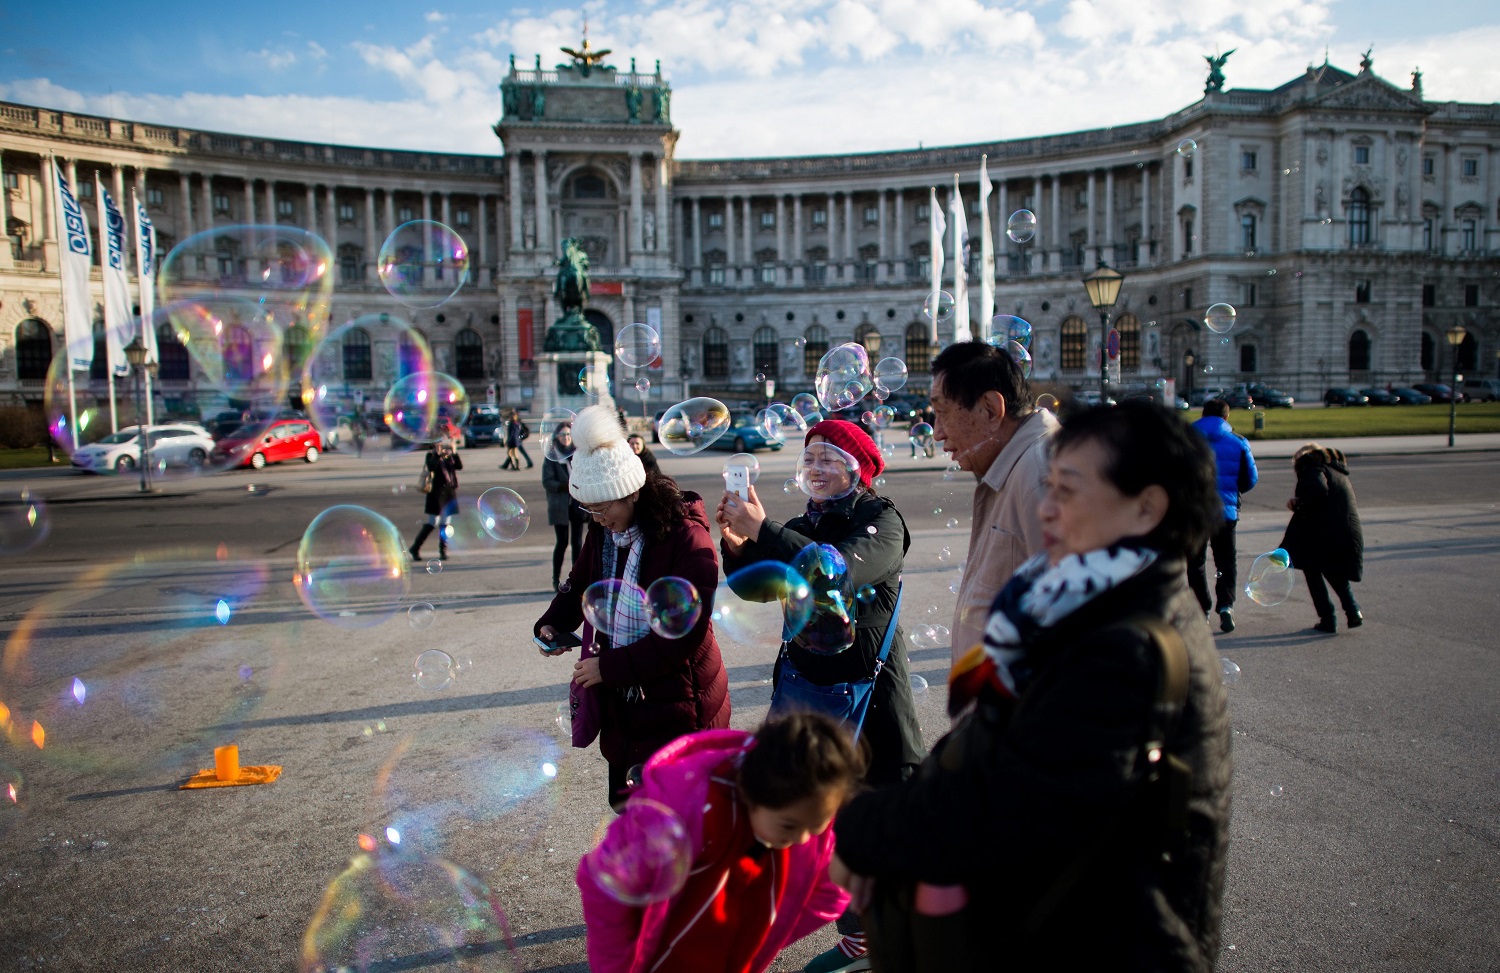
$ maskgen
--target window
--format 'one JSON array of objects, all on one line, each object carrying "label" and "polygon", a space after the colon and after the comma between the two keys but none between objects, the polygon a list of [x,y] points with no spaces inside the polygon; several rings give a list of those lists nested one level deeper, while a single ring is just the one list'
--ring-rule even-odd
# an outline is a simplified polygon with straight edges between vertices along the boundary
[{"label": "window", "polygon": [[1254,151],[1242,151],[1241,156],[1241,167],[1243,171],[1252,171],[1257,169],[1257,153]]},{"label": "window", "polygon": [[707,284],[714,286],[724,286],[726,281],[726,273],[724,265],[720,264],[715,264],[708,267],[708,277]]},{"label": "window", "polygon": [[709,229],[722,229],[724,225],[724,216],[723,212],[711,212],[707,214],[707,224]]},{"label": "window", "polygon": [[806,279],[808,283],[824,283],[827,278],[827,270],[828,250],[823,247],[815,247],[808,250],[806,254],[806,262],[807,266]]},{"label": "window", "polygon": [[157,340],[159,364],[158,377],[164,381],[187,381],[190,377],[189,355],[185,347],[181,344],[176,331],[171,324],[164,322],[157,327]]},{"label": "window", "polygon": [[226,215],[230,214],[230,202],[228,194],[214,194],[213,199],[213,207],[216,214]]},{"label": "window", "polygon": [[863,208],[863,221],[866,226],[879,224],[879,209],[875,206],[867,206]]},{"label": "window", "polygon": [[727,378],[729,374],[729,349],[727,335],[722,329],[713,326],[705,334],[702,343],[704,378]]},{"label": "window", "polygon": [[1065,370],[1082,370],[1085,366],[1085,352],[1087,327],[1083,319],[1077,316],[1070,316],[1061,323],[1061,342],[1060,355],[1061,367]]},{"label": "window", "polygon": [[773,229],[776,224],[774,210],[764,210],[759,215],[759,224],[762,229]]},{"label": "window", "polygon": [[1355,281],[1355,303],[1362,304],[1366,304],[1371,302],[1372,288],[1372,281],[1368,279],[1364,279]]},{"label": "window", "polygon": [[1348,370],[1353,371],[1368,371],[1370,367],[1371,353],[1371,342],[1368,334],[1362,330],[1356,330],[1351,334],[1348,345]]},{"label": "window", "polygon": [[1253,345],[1242,345],[1239,350],[1239,371],[1243,373],[1253,373],[1257,371],[1257,348]]},{"label": "window", "polygon": [[484,378],[484,365],[483,342],[481,336],[471,328],[466,328],[455,335],[455,376],[461,380],[479,380]]},{"label": "window", "polygon": [[1478,160],[1471,158],[1462,159],[1462,176],[1469,178],[1478,177]]},{"label": "window", "polygon": [[1460,250],[1465,251],[1473,251],[1477,249],[1477,225],[1475,219],[1463,219],[1460,225]]},{"label": "window", "polygon": [[1424,307],[1432,307],[1436,306],[1436,284],[1423,284],[1421,290],[1421,305]]},{"label": "window", "polygon": [[1428,177],[1434,176],[1435,172],[1435,159],[1431,156],[1425,156],[1422,158],[1421,175]]},{"label": "window", "polygon": [[397,359],[399,379],[430,367],[431,358],[428,344],[424,335],[419,330],[408,333],[402,333],[398,338]]},{"label": "window", "polygon": [[762,261],[757,268],[757,279],[760,284],[767,285],[775,285],[777,281],[777,275],[776,266],[774,261]]},{"label": "window", "polygon": [[146,193],[148,206],[162,206],[164,203],[164,194],[162,189],[155,187],[147,187]]},{"label": "window", "polygon": [[816,375],[818,366],[823,357],[829,351],[829,339],[827,330],[823,326],[815,324],[809,327],[804,334],[805,342],[803,350],[803,374],[810,376]]},{"label": "window", "polygon": [[1362,187],[1356,187],[1350,195],[1350,201],[1347,208],[1349,231],[1349,242],[1351,246],[1361,246],[1371,243],[1370,209],[1370,197],[1368,191]]},{"label": "window", "polygon": [[827,225],[828,221],[828,215],[827,210],[822,208],[811,210],[811,224],[815,227],[822,227]]},{"label": "window", "polygon": [[756,372],[770,378],[777,378],[779,374],[779,341],[776,331],[767,325],[755,330],[752,341],[752,351]]},{"label": "window", "polygon": [[1190,287],[1184,289],[1183,295],[1184,305],[1183,304],[1184,309],[1191,309],[1193,305],[1193,289]]},{"label": "window", "polygon": [[1479,286],[1475,284],[1466,284],[1464,287],[1464,306],[1469,307],[1475,307],[1479,306]]},{"label": "window", "polygon": [[1183,175],[1185,181],[1193,179],[1193,161],[1190,159],[1185,159],[1183,165]]},{"label": "window", "polygon": [[95,187],[94,182],[86,178],[77,184],[78,196],[81,199],[93,199],[95,195]]},{"label": "window", "polygon": [[1194,221],[1190,219],[1183,220],[1183,251],[1184,255],[1188,255],[1192,254],[1194,235]]},{"label": "window", "polygon": [[353,204],[347,203],[340,203],[337,207],[337,217],[340,222],[351,223],[355,221],[355,208]]},{"label": "window", "polygon": [[1247,307],[1255,306],[1256,302],[1257,287],[1255,283],[1251,282],[1241,282],[1240,306]]},{"label": "window", "polygon": [[289,371],[295,374],[300,374],[310,350],[308,331],[300,325],[293,325],[287,329],[283,339],[284,355]]},{"label": "window", "polygon": [[229,279],[236,276],[236,261],[232,253],[221,251],[217,253],[218,273],[221,279]]},{"label": "window", "polygon": [[17,365],[17,378],[23,380],[45,380],[52,360],[51,331],[45,324],[35,319],[28,319],[21,322],[15,333],[15,341]]},{"label": "window", "polygon": [[18,174],[8,170],[3,172],[3,188],[10,190],[15,190],[19,188],[19,181]]},{"label": "window", "polygon": [[293,201],[289,199],[281,199],[277,201],[277,216],[292,218],[295,214],[295,206]]},{"label": "window", "polygon": [[866,281],[875,281],[877,277],[877,269],[879,261],[879,247],[874,245],[861,246],[859,253],[860,262],[858,268],[859,278]]},{"label": "window", "polygon": [[471,226],[472,222],[472,213],[467,209],[461,209],[454,212],[455,224],[459,227],[467,228]]},{"label": "window", "polygon": [[916,222],[923,222],[929,220],[930,216],[930,208],[928,203],[918,203],[914,209]]},{"label": "window", "polygon": [[414,218],[414,214],[413,209],[409,206],[404,206],[397,209],[397,222],[402,223],[411,222]]},{"label": "window", "polygon": [[1087,191],[1084,189],[1078,189],[1075,195],[1075,204],[1077,209],[1086,209],[1088,204]]},{"label": "window", "polygon": [[340,278],[343,283],[358,283],[360,278],[358,258],[352,254],[345,254],[340,257]]},{"label": "window", "polygon": [[1354,164],[1359,165],[1368,165],[1370,161],[1370,150],[1368,146],[1354,146]]},{"label": "window", "polygon": [[904,358],[910,373],[926,373],[931,371],[932,347],[930,339],[930,331],[927,325],[919,322],[908,325],[905,333],[904,350]]},{"label": "window", "polygon": [[366,382],[373,378],[370,336],[363,328],[356,328],[351,330],[344,336],[342,350],[344,380]]},{"label": "window", "polygon": [[1240,222],[1242,239],[1241,243],[1242,249],[1249,253],[1256,250],[1256,216],[1248,213],[1241,216]]},{"label": "window", "polygon": [[1434,248],[1434,220],[1429,217],[1423,220],[1423,250],[1431,252]]},{"label": "window", "polygon": [[248,383],[254,376],[254,343],[249,331],[242,326],[235,325],[228,329],[222,340],[223,369],[225,378],[240,383]]},{"label": "window", "polygon": [[1132,313],[1123,313],[1116,319],[1115,328],[1120,334],[1120,366],[1122,370],[1131,371],[1139,369],[1141,362],[1141,327],[1139,319]]}]

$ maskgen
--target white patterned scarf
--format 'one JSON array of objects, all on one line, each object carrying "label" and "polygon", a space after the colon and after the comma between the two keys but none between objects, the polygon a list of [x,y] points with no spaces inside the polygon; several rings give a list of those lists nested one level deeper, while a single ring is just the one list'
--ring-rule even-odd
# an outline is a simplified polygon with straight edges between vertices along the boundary
[{"label": "white patterned scarf", "polygon": [[621,533],[606,531],[609,543],[603,544],[602,563],[604,577],[616,578],[618,551],[627,549],[620,591],[614,602],[609,629],[605,634],[611,647],[628,645],[642,638],[648,630],[647,614],[644,596],[639,585],[639,572],[644,542],[640,527],[636,525]]}]

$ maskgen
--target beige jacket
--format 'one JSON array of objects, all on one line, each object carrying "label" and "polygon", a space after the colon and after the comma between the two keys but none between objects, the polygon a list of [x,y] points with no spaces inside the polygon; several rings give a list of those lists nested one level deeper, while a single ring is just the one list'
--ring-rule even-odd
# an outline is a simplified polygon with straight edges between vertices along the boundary
[{"label": "beige jacket", "polygon": [[952,656],[955,661],[975,645],[980,643],[994,598],[1020,565],[1041,550],[1041,526],[1037,512],[1049,466],[1049,443],[1060,424],[1048,410],[1037,410],[1027,417],[975,487],[969,552],[958,593],[952,630]]}]

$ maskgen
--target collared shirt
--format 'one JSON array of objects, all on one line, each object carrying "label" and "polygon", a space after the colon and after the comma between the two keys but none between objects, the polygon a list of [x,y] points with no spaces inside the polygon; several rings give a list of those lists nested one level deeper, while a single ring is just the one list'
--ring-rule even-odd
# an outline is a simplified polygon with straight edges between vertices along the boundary
[{"label": "collared shirt", "polygon": [[982,640],[984,629],[994,598],[1020,565],[1041,550],[1041,528],[1038,511],[1049,466],[1049,441],[1060,425],[1050,411],[1038,409],[1024,419],[1014,435],[976,484],[969,551],[955,606],[951,650],[955,661]]}]

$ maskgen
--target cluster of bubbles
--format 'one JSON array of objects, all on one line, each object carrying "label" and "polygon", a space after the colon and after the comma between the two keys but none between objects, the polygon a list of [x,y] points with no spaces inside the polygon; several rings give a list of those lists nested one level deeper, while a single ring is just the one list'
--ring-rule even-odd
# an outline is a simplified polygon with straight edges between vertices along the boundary
[{"label": "cluster of bubbles", "polygon": [[834,347],[821,358],[815,374],[814,387],[817,400],[826,412],[835,412],[852,407],[872,391],[874,384],[868,352],[861,343],[849,342]]},{"label": "cluster of bubbles", "polygon": [[[585,619],[594,630],[609,636],[614,646],[630,644],[650,632],[667,639],[685,638],[697,625],[703,610],[702,599],[695,586],[684,578],[668,576],[656,580],[644,589],[621,579],[608,579],[592,583],[581,596],[581,606]],[[621,619],[642,620],[645,626],[638,630],[620,630]]]},{"label": "cluster of bubbles", "polygon": [[828,544],[812,544],[803,548],[792,561],[792,568],[808,585],[811,610],[797,638],[799,646],[817,655],[836,655],[849,648],[854,642],[856,621],[855,598],[851,585],[847,561],[837,548]]},{"label": "cluster of bubbles", "polygon": [[1245,588],[1246,595],[1258,605],[1269,607],[1281,604],[1289,598],[1294,586],[1295,579],[1290,556],[1286,550],[1280,548],[1257,556],[1253,561]]},{"label": "cluster of bubbles", "polygon": [[798,637],[806,626],[813,610],[813,593],[809,582],[792,565],[776,561],[761,561],[740,569],[729,576],[726,583],[728,594],[717,597],[711,617],[717,632],[731,642],[749,646],[775,644]]},{"label": "cluster of bubbles", "polygon": [[1024,377],[1030,377],[1033,361],[1029,350],[1033,334],[1033,327],[1030,322],[1016,315],[1001,314],[993,316],[988,325],[987,334],[989,343],[1003,350],[1016,365]]},{"label": "cluster of bubbles", "polygon": [[756,419],[757,425],[771,443],[778,445],[802,439],[808,428],[807,419],[792,406],[775,401],[757,414]]},{"label": "cluster of bubbles", "polygon": [[947,645],[951,640],[951,632],[945,625],[922,622],[911,627],[910,636],[911,642],[915,647],[923,649],[937,648]]}]

